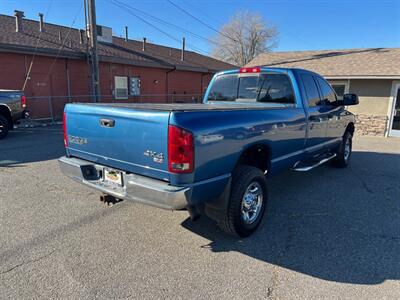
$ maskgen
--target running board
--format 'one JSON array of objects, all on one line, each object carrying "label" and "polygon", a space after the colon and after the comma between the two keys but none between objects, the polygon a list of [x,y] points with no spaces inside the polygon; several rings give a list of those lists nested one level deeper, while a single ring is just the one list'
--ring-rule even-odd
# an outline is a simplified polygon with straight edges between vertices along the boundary
[{"label": "running board", "polygon": [[300,161],[296,162],[296,163],[292,169],[292,170],[296,171],[305,172],[313,169],[318,166],[319,166],[332,159],[336,157],[337,155],[338,154],[334,153],[320,160],[314,164],[300,167],[296,167],[301,163]]}]

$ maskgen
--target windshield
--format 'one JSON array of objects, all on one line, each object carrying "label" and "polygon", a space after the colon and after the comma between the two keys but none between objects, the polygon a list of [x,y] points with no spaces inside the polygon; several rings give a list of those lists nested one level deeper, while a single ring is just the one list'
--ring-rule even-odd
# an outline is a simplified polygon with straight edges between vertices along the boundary
[{"label": "windshield", "polygon": [[284,74],[270,73],[264,74],[250,75],[243,76],[236,74],[221,75],[216,78],[210,89],[207,100],[210,101],[224,101],[247,102],[277,103],[288,104],[295,104],[295,99],[292,85],[288,76]]}]

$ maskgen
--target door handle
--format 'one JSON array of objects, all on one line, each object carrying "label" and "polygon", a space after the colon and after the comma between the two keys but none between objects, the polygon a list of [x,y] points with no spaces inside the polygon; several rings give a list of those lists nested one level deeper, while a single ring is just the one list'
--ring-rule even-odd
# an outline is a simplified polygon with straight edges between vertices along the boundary
[{"label": "door handle", "polygon": [[331,113],[329,115],[328,113],[328,118],[331,119],[335,116]]},{"label": "door handle", "polygon": [[115,126],[115,120],[111,119],[100,119],[100,125],[103,127],[110,127],[110,128]]}]

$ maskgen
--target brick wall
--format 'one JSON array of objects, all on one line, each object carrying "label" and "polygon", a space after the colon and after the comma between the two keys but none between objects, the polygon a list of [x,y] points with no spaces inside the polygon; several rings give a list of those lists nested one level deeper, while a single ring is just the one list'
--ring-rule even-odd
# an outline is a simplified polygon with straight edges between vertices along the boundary
[{"label": "brick wall", "polygon": [[[91,97],[77,97],[91,94],[90,79],[90,73],[86,60],[47,57],[36,55],[33,65],[25,90],[28,100],[27,104],[33,118],[49,118],[52,114],[57,120],[61,117],[64,105],[70,101],[77,101],[82,102],[91,101]],[[132,98],[126,101],[135,102],[164,102],[179,101],[192,102],[191,94],[202,95],[213,75],[196,72],[182,71],[175,70],[171,72],[167,69],[139,67],[129,65],[101,62],[99,66],[100,76],[100,86],[103,102],[115,101],[113,94],[115,76],[140,77],[141,81],[141,96]],[[0,89],[22,89],[28,69],[33,57],[29,55],[12,53],[0,53]],[[187,94],[188,96],[167,97],[166,93],[173,94]]]}]

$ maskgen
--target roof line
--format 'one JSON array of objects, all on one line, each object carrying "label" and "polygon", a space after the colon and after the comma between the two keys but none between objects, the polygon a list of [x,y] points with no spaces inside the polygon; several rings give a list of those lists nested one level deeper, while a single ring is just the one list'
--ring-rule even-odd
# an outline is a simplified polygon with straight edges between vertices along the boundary
[{"label": "roof line", "polygon": [[324,78],[331,79],[400,79],[400,76],[398,75],[324,75],[323,74]]},{"label": "roof line", "polygon": [[[81,30],[81,28],[71,27],[66,26],[47,22],[44,22],[44,25],[49,25],[57,27],[62,27],[66,29],[77,30],[77,31]],[[152,45],[169,49],[181,50],[181,48],[178,48],[170,46],[152,43],[147,41],[146,43]],[[22,20],[33,22],[39,25],[39,21],[33,19],[25,18]],[[203,55],[201,54],[195,51],[185,49],[186,52],[190,52],[200,55]],[[141,40],[131,39],[128,38],[128,42],[131,41],[138,42],[142,42]],[[0,16],[2,16],[10,18],[15,18],[15,17],[3,14],[0,14]],[[121,40],[125,40],[125,38],[122,38],[118,36],[113,35],[113,38],[116,38]],[[97,25],[101,26],[103,25],[99,24]],[[202,56],[209,57],[204,55]]]},{"label": "roof line", "polygon": [[400,47],[367,47],[363,48],[350,48],[330,49],[324,49],[316,50],[318,49],[302,50],[292,50],[274,51],[266,53],[263,53],[263,55],[267,55],[273,53],[271,54],[278,53],[296,53],[315,52],[322,52],[345,51],[350,51],[367,50],[371,50],[390,49],[400,49]]},{"label": "roof line", "polygon": [[290,63],[295,63],[313,60],[315,60],[334,57],[348,55],[352,55],[354,54],[367,52],[374,51],[378,51],[384,48],[368,48],[366,49],[360,49],[356,51],[350,52],[348,52],[349,50],[346,52],[336,52],[335,50],[331,51],[335,54],[329,55],[329,53],[330,52],[318,55],[313,56],[315,57],[298,58],[288,59],[277,62],[273,62],[268,64],[261,65],[264,66],[273,66],[285,64]]}]

